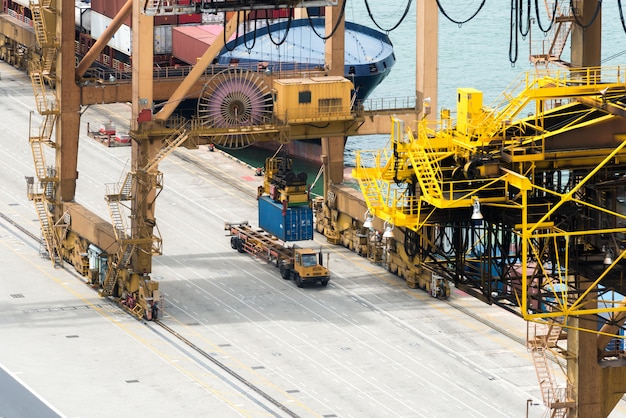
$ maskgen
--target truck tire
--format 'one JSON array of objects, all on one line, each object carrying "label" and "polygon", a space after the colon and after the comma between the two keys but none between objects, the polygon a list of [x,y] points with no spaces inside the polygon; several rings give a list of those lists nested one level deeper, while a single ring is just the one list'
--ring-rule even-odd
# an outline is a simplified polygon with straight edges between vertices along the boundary
[{"label": "truck tire", "polygon": [[301,278],[299,274],[297,273],[295,273],[295,280],[298,287],[301,288],[303,287],[303,283]]},{"label": "truck tire", "polygon": [[279,269],[280,271],[281,277],[286,280],[289,280],[290,278],[290,270],[288,266],[284,264],[281,264]]},{"label": "truck tire", "polygon": [[327,286],[329,280],[327,279],[323,279],[325,280],[321,280],[321,285],[325,287],[326,286]]},{"label": "truck tire", "polygon": [[237,245],[238,237],[232,236],[230,240],[230,244],[232,249],[237,249]]}]

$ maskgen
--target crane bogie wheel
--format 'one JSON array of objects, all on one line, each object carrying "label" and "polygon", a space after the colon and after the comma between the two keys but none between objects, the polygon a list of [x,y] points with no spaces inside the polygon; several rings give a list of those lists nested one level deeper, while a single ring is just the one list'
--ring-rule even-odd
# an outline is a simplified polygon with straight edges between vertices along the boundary
[{"label": "crane bogie wheel", "polygon": [[407,228],[404,232],[405,233],[404,246],[406,252],[409,257],[413,257],[418,253],[419,239],[419,235],[414,231]]},{"label": "crane bogie wheel", "polygon": [[212,143],[225,148],[235,149],[244,148],[257,141],[258,134],[249,132],[249,128],[270,123],[273,113],[273,100],[270,88],[261,76],[254,72],[240,69],[227,69],[217,74],[208,80],[198,100],[197,112],[198,120],[203,127],[218,130],[223,129],[246,128],[246,132],[222,134],[212,136]]}]

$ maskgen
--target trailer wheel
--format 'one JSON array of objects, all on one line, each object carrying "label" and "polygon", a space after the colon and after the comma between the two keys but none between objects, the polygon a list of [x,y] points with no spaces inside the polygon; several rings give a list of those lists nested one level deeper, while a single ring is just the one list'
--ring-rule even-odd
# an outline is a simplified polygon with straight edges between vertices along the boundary
[{"label": "trailer wheel", "polygon": [[295,280],[298,287],[301,288],[303,287],[303,283],[301,278],[299,274],[297,273],[295,273]]},{"label": "trailer wheel", "polygon": [[281,264],[280,267],[280,273],[282,278],[286,280],[289,280],[290,278],[290,270],[287,265],[283,264]]},{"label": "trailer wheel", "polygon": [[236,248],[239,253],[244,253],[244,245],[243,240],[242,240],[239,238],[237,238],[236,244]]},{"label": "trailer wheel", "polygon": [[237,245],[238,237],[232,236],[230,240],[230,244],[232,249],[237,249]]}]

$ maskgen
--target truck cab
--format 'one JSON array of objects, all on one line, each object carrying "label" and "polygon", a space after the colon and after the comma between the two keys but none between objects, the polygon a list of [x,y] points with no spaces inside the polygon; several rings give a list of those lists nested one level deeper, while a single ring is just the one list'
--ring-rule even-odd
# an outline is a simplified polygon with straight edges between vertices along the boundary
[{"label": "truck cab", "polygon": [[319,281],[322,286],[326,286],[330,278],[330,271],[323,265],[322,254],[321,252],[316,252],[312,249],[308,248],[294,248],[294,255],[293,264],[288,270],[287,274],[283,274],[283,278],[291,278],[295,280],[298,287],[302,287],[304,283],[313,283]]}]

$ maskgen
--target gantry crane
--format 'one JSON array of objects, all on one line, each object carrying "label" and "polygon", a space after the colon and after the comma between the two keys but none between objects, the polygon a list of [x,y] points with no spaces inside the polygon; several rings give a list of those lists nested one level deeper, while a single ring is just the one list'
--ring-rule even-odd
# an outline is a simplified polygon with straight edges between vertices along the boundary
[{"label": "gantry crane", "polygon": [[[196,1],[148,1],[128,0],[102,36],[77,66],[74,51],[74,2],[67,0],[46,0],[30,2],[36,38],[42,52],[41,60],[32,64],[29,72],[33,85],[37,110],[43,121],[39,128],[31,129],[30,141],[37,178],[28,178],[28,195],[34,202],[39,218],[45,247],[54,265],[62,265],[66,259],[83,275],[92,274],[88,270],[87,249],[91,243],[109,256],[106,274],[95,273],[91,281],[103,294],[123,298],[133,313],[139,317],[149,313],[149,305],[159,300],[158,284],[150,279],[153,255],[161,254],[162,246],[155,215],[155,201],[162,187],[162,174],[158,169],[158,163],[180,145],[196,147],[201,143],[227,141],[231,138],[283,136],[289,128],[267,118],[254,124],[252,134],[232,134],[233,126],[205,126],[201,118],[191,121],[170,117],[180,98],[186,95],[190,89],[205,90],[216,87],[207,82],[207,77],[239,77],[257,87],[265,81],[260,76],[238,71],[226,74],[212,74],[207,67],[236,28],[235,19],[228,23],[223,37],[219,37],[188,74],[153,83],[153,16],[195,13],[205,11],[233,11],[246,15],[246,10],[298,6],[303,7],[336,6],[336,0],[264,1],[243,2],[226,0],[218,2]],[[131,136],[132,141],[131,167],[121,184],[107,187],[105,199],[111,220],[106,222],[75,202],[80,108],[93,103],[111,102],[132,101]],[[132,76],[131,89],[121,80],[100,80],[95,83],[83,76],[101,51],[128,16],[132,16]],[[355,125],[348,97],[331,115],[332,132],[343,133]],[[52,166],[45,161],[44,146],[54,148],[55,162]],[[153,114],[154,100],[165,100],[166,104],[157,115]],[[300,129],[300,135],[306,136],[317,134]],[[294,129],[289,136],[298,136],[298,129]],[[128,225],[126,212],[131,213]]]},{"label": "gantry crane", "polygon": [[[603,68],[584,64],[599,62],[599,24],[583,30],[572,28],[572,59],[581,67],[556,70],[550,67],[523,75],[493,106],[484,106],[480,90],[459,88],[455,119],[445,108],[433,122],[425,117],[410,127],[395,120],[389,149],[360,153],[354,173],[367,204],[366,219],[375,214],[392,233],[384,260],[392,271],[400,266],[410,266],[399,273],[416,286],[428,287],[433,276],[444,277],[474,296],[514,312],[529,321],[528,346],[535,364],[544,402],[553,417],[608,416],[626,389],[622,382],[626,370],[622,365],[626,291],[622,285],[626,210],[623,206],[626,174],[626,135],[626,75],[621,67]],[[566,361],[566,387],[557,387],[549,359],[555,354]],[[592,16],[599,2],[578,2],[583,16]]]},{"label": "gantry crane", "polygon": [[[129,13],[133,15],[133,89],[121,88],[119,82],[91,84],[81,78],[95,56],[89,54],[76,67],[74,53],[74,3],[67,0],[45,0],[31,3],[37,39],[42,49],[42,61],[30,71],[42,124],[30,137],[38,183],[29,181],[29,195],[35,202],[48,252],[56,265],[68,260],[85,274],[85,248],[89,242],[109,252],[112,261],[106,278],[93,278],[104,294],[133,294],[132,312],[141,317],[149,301],[158,298],[158,284],[150,280],[151,257],[162,250],[155,215],[155,201],[162,184],[158,163],[177,146],[197,146],[202,140],[212,141],[314,138],[322,137],[326,192],[319,208],[317,227],[332,241],[360,250],[369,246],[369,229],[363,227],[363,211],[377,215],[373,226],[387,228],[393,238],[374,242],[375,251],[366,254],[406,278],[408,285],[432,287],[434,277],[447,278],[489,303],[496,303],[544,326],[529,339],[545,401],[554,416],[596,416],[598,404],[606,417],[626,388],[622,385],[624,369],[607,361],[605,348],[624,322],[623,301],[605,298],[616,290],[622,264],[620,199],[623,155],[623,79],[620,71],[589,67],[599,61],[599,23],[583,30],[572,27],[572,63],[581,70],[527,78],[502,106],[483,110],[479,91],[463,90],[462,114],[455,120],[444,111],[437,126],[428,125],[429,109],[436,109],[437,6],[432,2],[417,2],[417,106],[408,115],[423,114],[426,118],[410,128],[411,119],[390,123],[394,148],[374,159],[376,169],[356,168],[365,199],[355,202],[355,192],[343,187],[343,147],[346,135],[365,132],[368,125],[381,124],[380,115],[364,118],[349,111],[333,119],[327,130],[311,131],[264,117],[250,132],[170,118],[175,102],[189,91],[211,88],[204,71],[218,45],[202,57],[186,80],[170,79],[153,84],[151,28],[153,15],[184,13],[191,11],[175,2],[129,0],[112,24],[109,32],[92,48],[95,55]],[[75,202],[76,164],[81,104],[132,101],[132,166],[123,183],[107,190],[106,200],[112,221],[103,221]],[[327,27],[340,29],[327,45],[328,75],[342,75],[341,15],[335,6],[328,9]],[[569,387],[557,391],[553,387],[546,354],[553,351],[566,352]],[[194,2],[223,10],[239,10],[242,1]],[[239,77],[242,83],[262,84],[261,76],[235,72],[215,77]],[[581,16],[592,16],[599,0],[576,1]],[[56,149],[55,165],[47,166],[41,150],[47,145]],[[293,6],[297,1],[250,2],[260,7]],[[516,119],[531,101],[536,104],[532,117]],[[153,114],[153,100],[168,102],[159,113]],[[124,209],[133,213],[131,226],[121,222]],[[313,6],[338,4],[331,1],[301,2]],[[565,350],[558,345],[566,334],[568,342]]]}]

